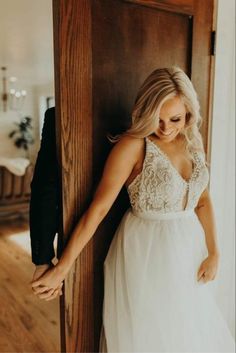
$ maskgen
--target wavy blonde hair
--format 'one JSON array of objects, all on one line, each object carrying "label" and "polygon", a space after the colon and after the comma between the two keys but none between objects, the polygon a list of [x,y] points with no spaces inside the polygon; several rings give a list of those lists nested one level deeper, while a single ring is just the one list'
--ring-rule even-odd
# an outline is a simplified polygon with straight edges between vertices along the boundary
[{"label": "wavy blonde hair", "polygon": [[197,150],[200,151],[205,155],[202,138],[199,129],[202,123],[202,119],[200,113],[200,107],[197,94],[190,79],[183,70],[176,66],[168,68],[159,68],[155,70],[148,76],[139,89],[132,112],[132,124],[130,128],[123,133],[113,136],[108,134],[107,136],[110,141],[114,143],[121,139],[121,137],[127,135],[139,138],[143,138],[148,136],[155,132],[159,123],[159,116],[161,108],[165,101],[177,96],[183,101],[186,109],[186,121],[184,129],[180,133],[184,135],[186,140],[186,149],[192,159],[192,152]]}]

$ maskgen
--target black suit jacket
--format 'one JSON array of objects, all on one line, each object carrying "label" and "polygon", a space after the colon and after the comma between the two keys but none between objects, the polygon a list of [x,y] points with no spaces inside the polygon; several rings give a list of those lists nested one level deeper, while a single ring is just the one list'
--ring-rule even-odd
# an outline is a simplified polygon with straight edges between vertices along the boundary
[{"label": "black suit jacket", "polygon": [[41,145],[38,153],[33,178],[31,184],[30,217],[30,231],[32,258],[32,262],[36,265],[40,265],[50,263],[55,256],[53,241],[58,230],[59,210],[59,169],[57,160],[56,147],[55,120],[55,108],[51,108],[46,111],[42,134]]}]

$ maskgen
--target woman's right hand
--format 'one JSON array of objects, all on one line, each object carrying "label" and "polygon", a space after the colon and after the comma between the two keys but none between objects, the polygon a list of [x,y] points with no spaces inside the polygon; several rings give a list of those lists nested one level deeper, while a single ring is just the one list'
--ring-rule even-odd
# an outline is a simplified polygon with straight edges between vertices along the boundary
[{"label": "woman's right hand", "polygon": [[[32,282],[37,280],[38,279],[46,273],[48,269],[52,268],[55,265],[52,263],[50,264],[36,265],[32,280]],[[63,281],[54,291],[50,290],[46,292],[45,291],[42,293],[47,294],[48,294],[47,299],[48,301],[54,299],[59,295],[59,296],[62,295],[62,291]],[[35,295],[36,295],[40,298],[39,294],[42,294],[40,293],[36,293],[36,292],[33,287],[32,289],[33,291]]]}]

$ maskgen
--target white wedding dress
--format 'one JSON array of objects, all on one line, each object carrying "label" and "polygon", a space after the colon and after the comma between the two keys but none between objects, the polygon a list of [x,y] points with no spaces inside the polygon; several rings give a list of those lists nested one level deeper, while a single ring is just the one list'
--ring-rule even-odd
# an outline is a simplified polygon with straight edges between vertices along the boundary
[{"label": "white wedding dress", "polygon": [[181,176],[165,153],[149,138],[145,138],[146,150],[142,171],[129,185],[127,189],[130,199],[131,207],[124,215],[114,236],[104,263],[104,285],[103,324],[100,337],[100,352],[189,352],[234,352],[234,340],[218,307],[206,283],[197,281],[197,272],[201,263],[207,256],[207,251],[203,228],[194,210],[201,194],[208,184],[209,174],[201,153],[195,151],[193,172],[191,178],[187,181]]}]

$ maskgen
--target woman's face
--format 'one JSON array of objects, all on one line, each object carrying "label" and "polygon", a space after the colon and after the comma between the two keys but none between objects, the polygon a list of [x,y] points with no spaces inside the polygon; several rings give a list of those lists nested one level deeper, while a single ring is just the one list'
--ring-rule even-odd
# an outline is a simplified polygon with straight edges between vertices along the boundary
[{"label": "woman's face", "polygon": [[174,140],[181,130],[185,127],[186,113],[186,109],[184,104],[179,97],[175,97],[167,100],[162,106],[160,112],[159,126],[155,133],[160,140],[164,142],[170,142]]}]

